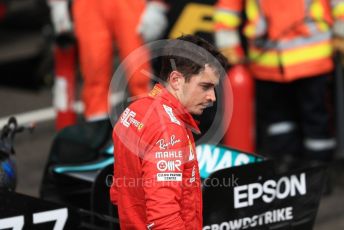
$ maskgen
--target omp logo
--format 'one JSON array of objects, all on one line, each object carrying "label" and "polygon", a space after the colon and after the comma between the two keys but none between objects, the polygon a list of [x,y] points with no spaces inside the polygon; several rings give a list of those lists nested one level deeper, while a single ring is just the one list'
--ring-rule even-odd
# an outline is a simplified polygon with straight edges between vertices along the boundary
[{"label": "omp logo", "polygon": [[179,120],[177,119],[173,113],[172,108],[168,106],[163,104],[164,109],[169,116],[171,121],[171,122],[175,123],[179,125],[181,125]]},{"label": "omp logo", "polygon": [[128,127],[132,124],[140,130],[144,127],[143,123],[142,123],[135,119],[136,113],[137,112],[131,111],[128,107],[123,113],[121,117],[121,123],[126,127]]},{"label": "omp logo", "polygon": [[181,162],[180,160],[171,161],[161,160],[157,162],[157,169],[162,172],[167,171],[176,171],[174,170],[182,171],[180,170]]}]

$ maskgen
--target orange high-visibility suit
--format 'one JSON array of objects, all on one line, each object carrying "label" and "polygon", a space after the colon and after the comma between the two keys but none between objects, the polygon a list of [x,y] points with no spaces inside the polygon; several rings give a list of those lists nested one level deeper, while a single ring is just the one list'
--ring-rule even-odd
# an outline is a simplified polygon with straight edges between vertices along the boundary
[{"label": "orange high-visibility suit", "polygon": [[[106,116],[109,108],[108,100],[109,86],[111,78],[113,74],[113,46],[115,44],[119,51],[119,55],[122,60],[137,48],[142,47],[142,41],[136,30],[136,28],[145,5],[145,0],[73,0],[73,14],[76,38],[78,42],[81,67],[84,83],[82,96],[85,104],[85,116],[89,119]],[[144,94],[148,92],[149,88],[150,79],[141,72],[142,68],[134,71],[135,65],[126,66],[126,75],[130,78],[129,85],[129,90],[132,96],[136,96]],[[149,72],[149,63],[142,67]],[[148,52],[146,57],[142,57],[148,59]]]},{"label": "orange high-visibility suit", "polygon": [[327,81],[331,77],[334,65],[332,60],[333,48],[332,40],[333,35],[344,38],[344,0],[338,0],[219,0],[214,18],[216,25],[216,34],[215,39],[218,47],[224,50],[230,50],[229,55],[236,48],[241,46],[238,30],[242,20],[241,13],[244,9],[247,19],[243,27],[243,35],[247,38],[249,67],[256,80],[256,87],[258,121],[263,121],[263,143],[265,153],[273,155],[294,155],[298,157],[302,155],[313,160],[330,161],[336,144],[330,129],[330,118],[328,109],[327,92]]},{"label": "orange high-visibility suit", "polygon": [[331,71],[333,69],[332,56],[331,31],[333,24],[344,20],[344,1],[340,0],[294,0],[290,1],[268,0],[219,0],[214,18],[217,31],[223,30],[234,31],[238,29],[241,23],[241,11],[245,10],[247,16],[247,20],[244,26],[243,31],[244,36],[248,39],[248,56],[251,61],[250,68],[257,79],[278,82],[289,82],[297,79],[311,77],[315,75]]}]

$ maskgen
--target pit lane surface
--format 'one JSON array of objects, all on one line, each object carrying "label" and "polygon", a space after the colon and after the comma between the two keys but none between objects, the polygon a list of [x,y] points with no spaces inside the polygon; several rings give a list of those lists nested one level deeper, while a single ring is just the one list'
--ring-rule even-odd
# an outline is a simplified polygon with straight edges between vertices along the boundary
[{"label": "pit lane surface", "polygon": [[[45,113],[47,119],[43,122],[39,122],[33,115],[33,120],[37,120],[37,125],[33,133],[26,132],[18,134],[15,140],[15,145],[18,175],[17,192],[33,196],[38,198],[40,179],[41,181],[44,166],[49,152],[52,141],[56,132],[54,128],[54,121],[50,119],[51,114]],[[0,126],[5,118],[12,115],[20,114],[22,115],[31,112],[35,115],[35,111],[40,110],[47,111],[51,108],[52,94],[50,89],[44,89],[40,91],[31,91],[9,88],[0,86]],[[335,187],[333,193],[329,196],[323,198],[320,205],[315,227],[314,230],[331,230],[344,229],[344,172],[338,171],[336,171],[335,182]],[[344,163],[341,168],[344,171]]]}]

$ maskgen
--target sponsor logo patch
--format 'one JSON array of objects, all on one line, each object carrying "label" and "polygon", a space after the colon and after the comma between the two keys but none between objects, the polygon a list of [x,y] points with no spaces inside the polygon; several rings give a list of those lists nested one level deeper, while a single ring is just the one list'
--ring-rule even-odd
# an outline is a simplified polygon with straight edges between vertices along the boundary
[{"label": "sponsor logo patch", "polygon": [[128,108],[126,108],[122,115],[120,119],[122,124],[126,127],[131,127],[129,126],[133,125],[138,128],[139,132],[144,126],[144,124],[135,119],[136,113],[137,112],[132,111]]},{"label": "sponsor logo patch", "polygon": [[182,158],[182,151],[160,151],[155,153],[155,157],[158,159],[165,158]]},{"label": "sponsor logo patch", "polygon": [[153,86],[155,87],[150,91],[149,96],[154,97],[155,97],[161,93],[161,88],[160,90],[157,86]]},{"label": "sponsor logo patch", "polygon": [[182,142],[181,141],[180,139],[176,139],[175,135],[172,135],[168,141],[165,141],[165,139],[161,139],[156,142],[157,145],[159,146],[160,150],[165,150],[169,147],[171,147],[178,143]]},{"label": "sponsor logo patch", "polygon": [[292,175],[288,177],[286,176],[279,178],[279,180],[268,180],[263,183],[253,183],[246,185],[242,185],[234,187],[234,209],[249,207],[254,205],[255,200],[261,200],[266,203],[270,203],[277,199],[281,200],[293,197],[307,194],[306,177],[306,173],[302,173],[299,175]]},{"label": "sponsor logo patch", "polygon": [[190,179],[190,183],[193,183],[195,180],[195,176],[196,172],[195,171],[196,169],[194,164],[192,171],[192,175]]},{"label": "sponsor logo patch", "polygon": [[157,181],[182,181],[182,173],[158,173],[157,176]]},{"label": "sponsor logo patch", "polygon": [[164,160],[161,160],[157,162],[157,169],[162,172],[167,171],[176,171],[174,170],[182,171],[180,170],[181,162],[182,161],[178,160],[173,161],[173,160],[168,161]]},{"label": "sponsor logo patch", "polygon": [[190,150],[189,157],[189,161],[195,160],[194,159],[193,147],[192,144],[188,135],[187,134],[189,149]]},{"label": "sponsor logo patch", "polygon": [[180,121],[176,118],[173,112],[172,108],[164,104],[163,105],[164,109],[169,116],[171,121],[171,122],[176,123],[176,124],[181,125]]}]

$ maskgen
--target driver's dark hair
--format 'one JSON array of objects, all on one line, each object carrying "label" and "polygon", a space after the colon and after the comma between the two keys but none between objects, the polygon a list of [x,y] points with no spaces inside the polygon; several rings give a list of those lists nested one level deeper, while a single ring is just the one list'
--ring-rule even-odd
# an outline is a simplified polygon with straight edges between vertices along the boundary
[{"label": "driver's dark hair", "polygon": [[197,36],[191,35],[185,35],[173,40],[169,40],[163,50],[161,61],[161,66],[160,77],[162,81],[167,81],[169,76],[172,71],[176,70],[183,74],[187,83],[193,75],[198,74],[205,69],[205,65],[207,64],[214,69],[217,74],[221,77],[225,76],[225,72],[228,68],[228,63],[226,58],[211,44],[205,40]]}]

